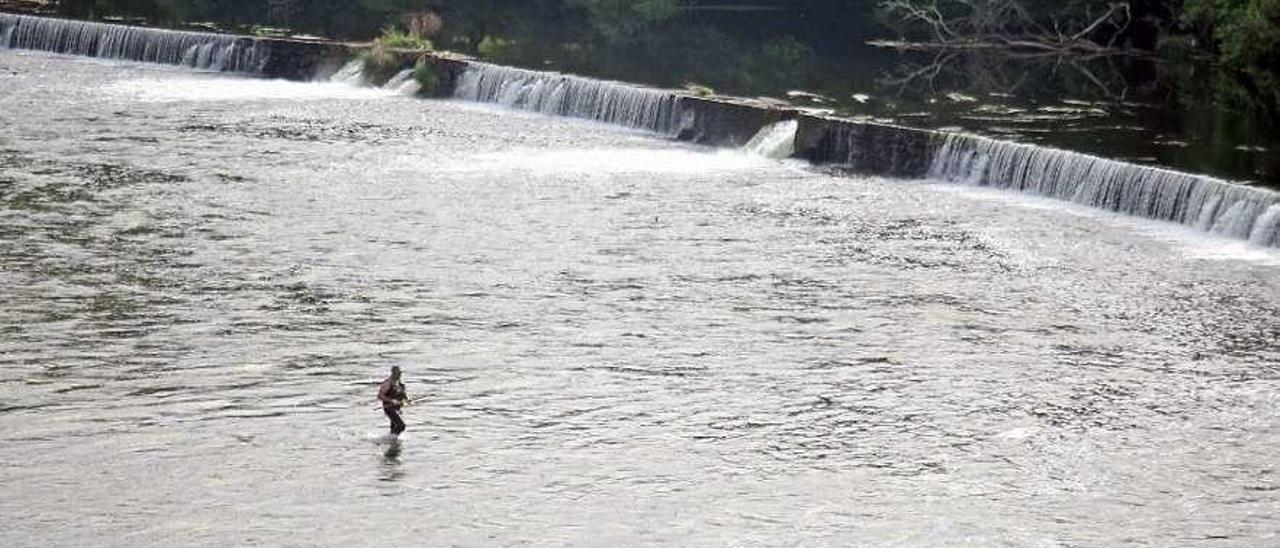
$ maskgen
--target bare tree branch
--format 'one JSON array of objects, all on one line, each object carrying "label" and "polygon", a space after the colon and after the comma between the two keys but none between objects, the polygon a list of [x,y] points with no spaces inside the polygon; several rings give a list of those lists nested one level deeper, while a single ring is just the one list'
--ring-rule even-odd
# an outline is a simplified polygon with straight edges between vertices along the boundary
[{"label": "bare tree branch", "polygon": [[[1091,10],[1071,15],[1064,21],[1055,14],[1046,18],[1033,16],[1018,0],[882,0],[877,6],[885,13],[896,17],[900,23],[922,27],[936,36],[940,45],[952,47],[1002,47],[1051,51],[1089,53],[1115,52],[1114,46],[1117,39],[1131,23],[1131,7],[1128,1],[1111,2],[1105,11],[1095,19]],[[1088,39],[1106,24],[1115,29],[1106,45]]]}]

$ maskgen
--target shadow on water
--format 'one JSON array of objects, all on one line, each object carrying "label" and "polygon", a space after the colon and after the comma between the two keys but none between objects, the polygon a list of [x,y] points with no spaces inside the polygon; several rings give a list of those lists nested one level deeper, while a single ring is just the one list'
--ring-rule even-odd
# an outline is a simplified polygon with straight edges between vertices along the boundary
[{"label": "shadow on water", "polygon": [[895,55],[897,61],[887,64],[873,84],[860,91],[856,89],[834,90],[829,108],[841,115],[863,116],[906,125],[962,129],[992,137],[1035,143],[1139,163],[1153,164],[1243,181],[1255,181],[1269,187],[1280,187],[1280,167],[1273,152],[1280,147],[1280,120],[1273,95],[1255,90],[1246,76],[1197,62],[1172,63],[1151,58],[1128,56],[1071,56],[1056,54],[1019,54],[998,51],[956,52],[884,51],[878,55]]},{"label": "shadow on water", "polygon": [[402,466],[401,456],[403,451],[403,442],[397,438],[391,438],[380,445],[381,453],[379,474],[378,481],[391,482],[400,481],[406,476]]}]

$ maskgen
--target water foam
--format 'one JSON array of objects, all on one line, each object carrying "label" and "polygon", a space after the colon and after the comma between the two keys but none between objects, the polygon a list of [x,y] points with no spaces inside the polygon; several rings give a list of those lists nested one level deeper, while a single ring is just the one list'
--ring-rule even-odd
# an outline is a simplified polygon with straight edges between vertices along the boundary
[{"label": "water foam", "polygon": [[349,61],[335,73],[328,78],[328,82],[340,83],[355,86],[361,86],[365,84],[365,80],[363,70],[363,61],[357,58]]},{"label": "water foam", "polygon": [[194,68],[218,71],[261,73],[267,57],[260,53],[254,39],[229,35],[136,27],[112,24],[47,18],[0,13],[0,47],[46,51],[63,54],[188,66]]},{"label": "water foam", "polygon": [[[629,148],[545,149],[518,148],[469,156],[458,161],[432,165],[429,169],[439,172],[470,173],[482,172],[491,173],[526,172],[536,175],[601,175],[634,174],[695,175],[763,169],[774,162],[728,150],[705,150],[681,147],[665,148],[627,147]],[[405,159],[406,164],[412,165],[416,160]]]},{"label": "water foam", "polygon": [[133,79],[115,82],[105,87],[106,92],[145,102],[228,102],[252,100],[275,100],[308,101],[337,99],[356,100],[394,96],[393,92],[375,88],[359,88],[337,83],[318,82],[308,83],[250,78],[197,77],[172,79],[150,78]]},{"label": "water foam", "polygon": [[550,72],[542,72],[473,62],[468,64],[460,76],[454,91],[455,98],[480,102],[501,104],[511,108],[540,112],[544,114],[582,118],[672,135],[679,129],[677,110],[679,97],[668,91],[616,82],[599,80]]},{"label": "water foam", "polygon": [[769,158],[780,159],[789,157],[795,152],[795,139],[798,128],[798,121],[793,119],[777,122],[766,126],[757,132],[748,143],[743,146],[743,150],[750,154]]},{"label": "water foam", "polygon": [[403,69],[395,75],[382,86],[382,89],[394,92],[401,95],[410,96],[416,95],[422,88],[421,84],[415,80],[414,75],[415,69]]},{"label": "water foam", "polygon": [[1176,222],[1218,235],[1247,240],[1261,246],[1280,247],[1280,192],[1236,184],[1210,177],[1105,159],[1089,155],[1039,146],[1021,144],[964,134],[949,134],[934,155],[929,170],[930,179],[1022,191],[1140,217]]}]

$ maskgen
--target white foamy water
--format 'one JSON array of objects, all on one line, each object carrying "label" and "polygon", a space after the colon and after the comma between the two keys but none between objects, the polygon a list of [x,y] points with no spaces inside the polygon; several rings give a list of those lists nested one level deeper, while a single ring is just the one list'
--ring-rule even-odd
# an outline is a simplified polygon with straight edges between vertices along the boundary
[{"label": "white foamy water", "polygon": [[1267,189],[1236,184],[1206,176],[1120,162],[1078,153],[963,134],[950,134],[936,153],[929,170],[929,176],[936,179],[1027,192],[1136,216],[1182,223],[1207,232],[1250,241],[1261,246],[1277,246],[1280,242],[1275,239],[1280,230],[1280,193]]},{"label": "white foamy water", "polygon": [[261,100],[290,101],[351,100],[375,100],[395,95],[396,91],[375,88],[357,87],[341,82],[323,83],[312,83],[246,78],[215,77],[209,76],[178,81],[152,78],[116,81],[104,88],[106,92],[145,102],[163,102],[180,101],[207,102],[211,101],[226,102]]},{"label": "white foamy water", "polygon": [[1118,228],[1169,244],[1189,258],[1207,260],[1241,261],[1276,266],[1280,266],[1280,249],[1248,241],[1238,240],[1215,234],[1208,234],[1195,228],[1177,223],[1155,221],[1071,203],[1065,204],[1058,200],[1031,194],[1011,193],[995,188],[975,186],[953,186],[925,181],[924,185],[939,192],[960,194],[972,199],[1032,210],[1047,211],[1086,218],[1098,223]]},{"label": "white foamy water", "polygon": [[[206,86],[210,76],[162,66],[110,65],[0,52],[10,76],[0,79],[0,326],[0,546],[494,546],[1102,546],[1257,547],[1273,543],[1280,502],[1274,450],[1280,443],[1280,267],[1258,262],[1199,259],[1174,241],[1046,199],[1030,207],[977,195],[978,190],[873,178],[839,177],[733,151],[719,152],[574,119],[502,114],[448,102],[334,95],[322,83],[311,100],[265,99],[255,83],[233,78],[219,101],[148,100],[138,81],[169,90]],[[414,404],[405,410],[410,435],[393,444],[373,393],[391,365],[401,365]],[[1174,226],[1128,217],[1142,227]]]},{"label": "white foamy water", "polygon": [[761,129],[743,148],[747,153],[769,158],[780,159],[790,157],[795,151],[795,138],[798,125],[797,120],[786,120],[772,124]]},{"label": "white foamy water", "polygon": [[471,101],[500,104],[507,107],[538,112],[545,114],[580,118],[662,133],[670,133],[678,130],[679,114],[676,109],[679,99],[671,91],[618,82],[600,80],[556,73],[533,71],[472,61],[460,75],[454,94],[456,98]]},{"label": "white foamy water", "polygon": [[[757,170],[769,165],[765,160],[727,150],[713,150],[673,144],[667,147],[571,149],[547,150],[520,148],[472,155],[434,166],[416,165],[423,169],[430,167],[452,172],[487,172],[506,173],[525,172],[542,175],[569,174],[659,174],[667,175],[698,174]],[[405,158],[404,163],[417,164],[413,158]]]},{"label": "white foamy water", "polygon": [[71,55],[182,65],[206,70],[257,73],[266,61],[254,41],[234,35],[179,31],[111,24],[0,13],[0,48],[31,49]]}]

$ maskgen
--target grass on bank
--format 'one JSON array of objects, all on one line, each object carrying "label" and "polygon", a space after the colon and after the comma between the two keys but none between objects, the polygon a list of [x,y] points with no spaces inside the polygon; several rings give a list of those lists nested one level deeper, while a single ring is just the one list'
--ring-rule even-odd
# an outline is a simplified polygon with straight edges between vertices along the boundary
[{"label": "grass on bank", "polygon": [[375,46],[380,45],[388,49],[403,50],[408,50],[421,52],[430,51],[434,49],[432,42],[424,36],[408,32],[401,31],[393,27],[387,27],[383,29],[381,36],[375,39]]},{"label": "grass on bank", "polygon": [[436,96],[439,92],[441,83],[438,75],[435,69],[425,57],[419,57],[414,67],[413,76],[414,80],[421,86],[418,95],[423,96]]},{"label": "grass on bank", "polygon": [[[373,83],[385,82],[395,75],[402,67],[401,53],[408,51],[415,52],[433,52],[433,44],[426,38],[418,34],[401,31],[393,27],[383,28],[382,34],[374,40],[371,46],[359,54],[365,81]],[[438,82],[429,81],[436,76],[428,69],[422,71],[423,61],[421,57],[416,64],[414,76],[423,86],[424,93],[434,92],[438,87]],[[431,72],[431,77],[426,76],[426,72]]]}]

